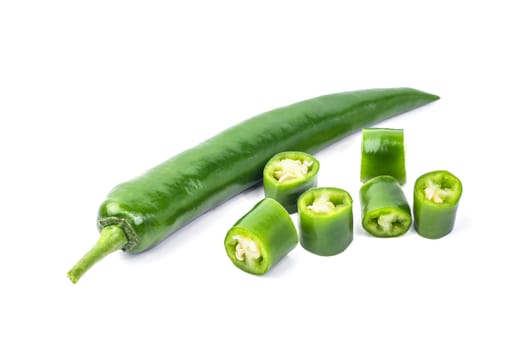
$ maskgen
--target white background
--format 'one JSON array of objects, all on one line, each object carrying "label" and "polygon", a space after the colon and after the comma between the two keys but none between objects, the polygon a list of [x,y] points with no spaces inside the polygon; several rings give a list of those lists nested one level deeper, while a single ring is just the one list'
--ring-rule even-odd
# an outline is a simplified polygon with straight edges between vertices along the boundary
[{"label": "white background", "polygon": [[[526,191],[526,144],[527,20],[522,1],[429,2],[419,1],[322,2],[235,2],[221,1],[183,3],[151,1],[2,1],[0,7],[0,213],[2,222],[0,248],[0,349],[58,348],[89,349],[122,348],[217,348],[280,349],[284,348],[429,349],[483,348],[526,349],[528,321]],[[65,273],[97,239],[96,210],[112,186],[144,172],[148,168],[246,118],[289,103],[332,92],[406,85],[442,96],[438,102],[378,125],[405,129],[408,178],[404,191],[410,196],[415,177],[433,169],[447,169],[461,178],[465,187],[454,232],[436,242],[419,237],[414,230],[394,240],[369,237],[359,225],[359,133],[317,154],[321,164],[320,185],[345,187],[354,197],[355,237],[350,247],[340,255],[323,259],[298,247],[265,277],[254,277],[235,268],[224,253],[223,240],[228,228],[263,196],[261,187],[244,193],[193,222],[154,249],[134,257],[118,251],[97,265],[73,286]]]}]

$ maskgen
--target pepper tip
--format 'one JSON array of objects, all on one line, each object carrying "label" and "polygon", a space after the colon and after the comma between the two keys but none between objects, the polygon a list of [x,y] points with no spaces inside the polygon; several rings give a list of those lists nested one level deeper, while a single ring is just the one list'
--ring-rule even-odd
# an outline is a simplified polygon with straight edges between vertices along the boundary
[{"label": "pepper tip", "polygon": [[76,284],[78,282],[79,278],[77,274],[72,270],[68,271],[67,275],[70,280],[73,284]]}]

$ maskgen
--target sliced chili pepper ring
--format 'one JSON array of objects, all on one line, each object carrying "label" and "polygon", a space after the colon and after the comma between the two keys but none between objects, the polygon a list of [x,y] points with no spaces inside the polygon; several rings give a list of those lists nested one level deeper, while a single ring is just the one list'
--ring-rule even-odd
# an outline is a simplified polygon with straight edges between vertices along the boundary
[{"label": "sliced chili pepper ring", "polygon": [[454,227],[458,205],[460,199],[462,194],[462,183],[456,176],[449,172],[444,170],[439,170],[427,173],[419,177],[415,182],[414,193],[413,211],[415,220],[415,228],[419,235],[432,239],[438,239],[450,233]]},{"label": "sliced chili pepper ring", "polygon": [[408,231],[412,222],[410,208],[403,192],[397,180],[391,176],[378,176],[366,182],[360,189],[360,198],[362,213],[362,225],[365,230],[371,234],[378,237],[394,237],[402,235]]},{"label": "sliced chili pepper ring", "polygon": [[290,151],[291,152],[282,152],[277,154],[270,159],[266,165],[263,172],[263,184],[265,195],[276,200],[284,206],[289,213],[294,213],[297,209],[297,201],[300,195],[310,188],[317,186],[317,177],[320,165],[317,159],[307,153]]},{"label": "sliced chili pepper ring", "polygon": [[270,198],[265,198],[258,203],[235,224],[228,232],[225,238],[224,243],[227,255],[235,266],[246,272],[254,274],[261,275],[265,273],[275,265],[295,247],[298,241],[297,231],[287,211],[276,201]]},{"label": "sliced chili pepper ring", "polygon": [[312,188],[301,195],[298,201],[300,244],[307,250],[315,254],[326,256],[336,255],[342,252],[349,246],[353,239],[353,224],[352,199],[349,193],[344,190],[337,188]]},{"label": "sliced chili pepper ring", "polygon": [[403,129],[374,128],[365,128],[362,132],[361,176],[361,181],[364,182],[376,176],[387,175],[393,176],[402,186],[406,181],[405,152],[404,145],[404,133]]}]

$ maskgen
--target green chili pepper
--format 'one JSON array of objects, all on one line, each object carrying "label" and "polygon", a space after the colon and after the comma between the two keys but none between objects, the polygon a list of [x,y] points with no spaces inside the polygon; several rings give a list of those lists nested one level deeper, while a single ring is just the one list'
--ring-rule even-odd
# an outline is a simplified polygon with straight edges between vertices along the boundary
[{"label": "green chili pepper", "polygon": [[401,185],[405,184],[406,180],[405,155],[404,152],[404,133],[402,129],[372,128],[364,128],[362,134],[361,178],[362,183],[374,177],[382,175],[389,175],[398,180]]},{"label": "green chili pepper", "polygon": [[362,225],[365,230],[371,234],[378,237],[394,237],[402,235],[407,232],[411,225],[411,212],[408,203],[402,190],[397,180],[391,176],[386,175],[376,177],[366,182],[360,189],[360,198],[362,213]]},{"label": "green chili pepper", "polygon": [[434,239],[440,238],[451,232],[454,226],[458,204],[462,194],[462,183],[456,176],[447,171],[440,170],[427,173],[421,176],[416,180],[414,188],[414,196],[413,209],[416,231],[423,237]]},{"label": "green chili pepper", "polygon": [[259,182],[266,162],[277,153],[292,150],[312,153],[361,128],[437,100],[438,96],[407,88],[396,88],[355,91],[322,96],[270,111],[254,117],[228,129],[195,147],[181,153],[143,174],[114,188],[100,207],[97,224],[100,231],[109,225],[116,228],[104,231],[105,237],[67,274],[74,283],[96,262],[110,252],[120,249],[134,254],[152,247],[189,222],[210,209]]},{"label": "green chili pepper", "polygon": [[258,203],[233,226],[228,232],[224,241],[224,245],[228,256],[234,265],[246,272],[254,274],[261,275],[265,273],[275,265],[297,245],[298,239],[296,228],[291,219],[288,212],[276,200],[269,198],[265,198]]},{"label": "green chili pepper", "polygon": [[317,186],[317,177],[319,169],[319,163],[315,158],[308,154],[303,152],[283,152],[272,157],[266,165],[263,174],[263,184],[265,195],[276,200],[285,207],[289,213],[294,213],[297,209],[297,200],[302,193],[311,188]]},{"label": "green chili pepper", "polygon": [[353,224],[352,199],[349,193],[344,190],[337,188],[312,188],[301,195],[298,201],[300,241],[301,245],[307,250],[318,255],[327,256],[335,255],[345,250],[353,240]]}]

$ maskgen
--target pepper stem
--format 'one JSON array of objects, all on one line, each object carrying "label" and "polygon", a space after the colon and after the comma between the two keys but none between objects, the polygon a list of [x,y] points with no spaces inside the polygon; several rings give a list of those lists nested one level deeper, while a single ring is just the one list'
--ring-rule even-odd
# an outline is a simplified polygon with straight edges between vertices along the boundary
[{"label": "pepper stem", "polygon": [[92,248],[91,250],[87,252],[67,274],[71,281],[75,283],[81,278],[84,273],[88,270],[96,263],[109,254],[122,248],[129,242],[123,230],[118,225],[111,225],[103,228],[101,232],[100,237],[96,244]]}]

